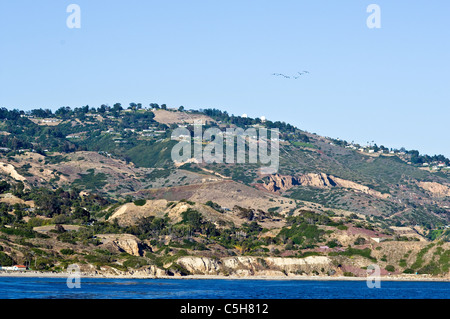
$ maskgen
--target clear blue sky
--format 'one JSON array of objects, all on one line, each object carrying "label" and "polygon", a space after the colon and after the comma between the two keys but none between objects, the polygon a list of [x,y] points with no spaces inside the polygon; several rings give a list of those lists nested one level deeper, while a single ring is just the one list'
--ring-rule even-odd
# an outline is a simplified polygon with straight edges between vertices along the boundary
[{"label": "clear blue sky", "polygon": [[[104,103],[165,103],[170,107],[203,108],[216,107],[237,115],[245,113],[252,117],[263,115],[270,119],[289,122],[305,130],[327,136],[363,143],[374,140],[377,144],[397,148],[418,149],[421,153],[450,155],[449,123],[450,119],[450,1],[384,1],[379,0],[255,1],[149,1],[61,0],[23,1],[0,1],[0,107],[25,109],[48,108],[55,110],[61,106],[99,106]],[[381,29],[370,29],[366,27],[367,5],[375,3],[381,7]],[[67,7],[72,2],[81,7],[81,29],[70,29],[66,27]],[[293,74],[307,69],[311,73],[297,80],[275,77],[272,73]]]}]

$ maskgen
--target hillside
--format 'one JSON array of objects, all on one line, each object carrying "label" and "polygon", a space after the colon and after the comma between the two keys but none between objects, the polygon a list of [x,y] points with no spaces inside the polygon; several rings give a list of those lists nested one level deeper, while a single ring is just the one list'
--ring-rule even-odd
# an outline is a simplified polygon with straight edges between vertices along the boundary
[{"label": "hillside", "polygon": [[[0,110],[0,218],[0,264],[25,263],[32,269],[61,271],[71,263],[80,262],[87,272],[167,274],[178,275],[198,273],[239,275],[278,274],[364,275],[366,266],[375,263],[383,269],[383,274],[407,275],[413,273],[436,276],[448,276],[450,228],[450,161],[442,156],[419,155],[417,151],[397,150],[375,145],[363,146],[306,132],[289,124],[234,116],[218,110],[184,111],[155,107],[151,109],[123,108],[117,104],[113,107],[60,109],[54,113],[48,110],[16,111]],[[175,165],[170,153],[177,141],[171,139],[172,131],[180,126],[192,131],[194,121],[202,121],[203,129],[217,128],[223,131],[232,128],[278,128],[280,132],[280,166],[275,174],[261,174],[259,169],[264,164],[199,163],[194,160]]]}]

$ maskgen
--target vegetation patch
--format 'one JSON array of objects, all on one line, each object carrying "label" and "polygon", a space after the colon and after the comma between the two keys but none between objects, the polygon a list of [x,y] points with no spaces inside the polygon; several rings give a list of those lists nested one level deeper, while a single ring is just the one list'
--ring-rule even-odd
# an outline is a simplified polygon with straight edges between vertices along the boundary
[{"label": "vegetation patch", "polygon": [[103,188],[107,183],[107,177],[105,173],[101,173],[95,174],[94,169],[89,169],[87,170],[88,174],[80,174],[81,178],[74,181],[74,185],[84,187],[87,189],[92,190],[97,190]]},{"label": "vegetation patch", "polygon": [[136,206],[144,206],[146,204],[146,200],[144,199],[137,199],[139,200],[135,200],[134,203]]}]

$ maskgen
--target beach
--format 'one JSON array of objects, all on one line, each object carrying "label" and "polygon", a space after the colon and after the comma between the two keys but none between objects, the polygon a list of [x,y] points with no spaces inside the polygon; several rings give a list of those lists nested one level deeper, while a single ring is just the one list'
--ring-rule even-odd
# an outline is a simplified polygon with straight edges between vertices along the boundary
[{"label": "beach", "polygon": [[[212,279],[235,280],[294,280],[317,281],[361,281],[374,280],[375,278],[371,276],[365,277],[329,276],[311,276],[301,275],[279,276],[235,276],[213,275],[198,275],[176,276],[170,276],[134,275],[132,274],[122,275],[84,273],[80,273],[80,277],[83,278],[136,279],[167,279],[190,280]],[[25,277],[48,278],[66,278],[70,276],[74,276],[74,273],[58,272],[21,271],[12,271],[8,272],[0,271],[0,277]],[[422,281],[445,282],[450,282],[450,277],[433,277],[426,275],[392,275],[379,277],[379,281]]]}]

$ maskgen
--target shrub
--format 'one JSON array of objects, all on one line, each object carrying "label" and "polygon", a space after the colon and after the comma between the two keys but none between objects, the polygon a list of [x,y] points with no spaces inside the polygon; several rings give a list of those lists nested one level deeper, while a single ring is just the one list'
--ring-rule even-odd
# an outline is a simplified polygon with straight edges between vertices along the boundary
[{"label": "shrub", "polygon": [[13,266],[15,263],[13,259],[10,256],[3,252],[0,252],[0,265],[3,266]]},{"label": "shrub", "polygon": [[180,202],[182,202],[186,203],[190,205],[195,205],[195,202],[187,200],[188,199],[181,199]]},{"label": "shrub", "polygon": [[312,251],[309,251],[302,253],[297,256],[299,258],[305,258],[311,256],[322,256],[322,254],[318,252]]},{"label": "shrub", "polygon": [[386,270],[390,272],[394,272],[395,271],[395,267],[392,265],[387,265],[385,268]]},{"label": "shrub", "polygon": [[430,262],[430,263],[423,267],[417,271],[420,274],[426,274],[437,275],[442,272],[441,271],[439,264],[435,262]]},{"label": "shrub", "polygon": [[221,212],[222,211],[222,207],[218,204],[212,201],[208,201],[204,204],[208,206],[209,206],[217,211]]},{"label": "shrub", "polygon": [[180,265],[176,263],[174,263],[170,266],[169,270],[170,272],[175,273],[179,273],[183,276],[189,275],[191,274],[187,269]]},{"label": "shrub", "polygon": [[424,262],[423,256],[429,251],[430,247],[431,249],[434,245],[435,244],[431,244],[425,247],[420,251],[419,252],[416,257],[416,260],[411,266],[412,269],[417,269],[421,268]]},{"label": "shrub", "polygon": [[372,261],[376,261],[376,258],[372,257],[371,254],[371,249],[367,248],[363,249],[357,249],[349,247],[346,251],[338,253],[339,255],[350,256],[358,255],[369,259]]},{"label": "shrub", "polygon": [[315,243],[319,241],[324,233],[324,231],[320,229],[315,225],[311,225],[304,223],[300,225],[294,225],[289,228],[283,228],[280,232],[277,237],[279,238],[283,236],[292,240],[293,244],[300,245],[305,242],[303,241],[313,242]]},{"label": "shrub", "polygon": [[104,173],[100,173],[96,174],[94,173],[94,169],[89,169],[87,170],[88,174],[78,174],[82,177],[80,179],[76,179],[73,183],[74,185],[83,187],[90,190],[95,190],[103,188],[107,183],[107,175]]},{"label": "shrub", "polygon": [[182,213],[182,218],[183,222],[192,226],[195,231],[199,230],[203,221],[203,219],[202,214],[197,211],[194,210],[189,208],[189,209]]},{"label": "shrub", "polygon": [[171,171],[166,169],[156,169],[151,172],[152,173],[146,174],[146,178],[150,181],[154,181],[157,179],[161,179],[169,177],[171,173]]},{"label": "shrub", "polygon": [[12,228],[8,228],[2,227],[4,228],[0,228],[0,231],[6,234],[10,235],[14,235],[20,237],[30,238],[34,238],[36,237],[36,233],[31,229],[27,228],[18,228],[20,227]]},{"label": "shrub", "polygon": [[355,277],[355,275],[351,272],[344,272],[343,275],[347,277]]},{"label": "shrub", "polygon": [[66,255],[72,255],[74,254],[74,250],[70,249],[62,249],[60,250],[61,254]]},{"label": "shrub", "polygon": [[335,239],[328,241],[326,244],[328,247],[333,248],[340,246],[341,246],[339,242]]},{"label": "shrub", "polygon": [[362,237],[359,237],[355,240],[354,245],[364,245],[366,243],[366,239]]},{"label": "shrub", "polygon": [[73,244],[77,244],[76,240],[70,232],[66,232],[61,234],[57,237],[57,241],[58,240],[62,242]]},{"label": "shrub", "polygon": [[31,227],[37,227],[45,225],[46,224],[50,222],[41,218],[36,217],[32,217],[28,220],[27,224]]},{"label": "shrub", "polygon": [[133,256],[134,257],[129,257],[122,265],[128,268],[135,268],[135,269],[148,265],[148,263],[146,259],[141,257],[137,257]]},{"label": "shrub", "polygon": [[139,200],[135,200],[134,203],[136,206],[144,206],[146,204],[146,200],[144,199],[137,199]]}]

